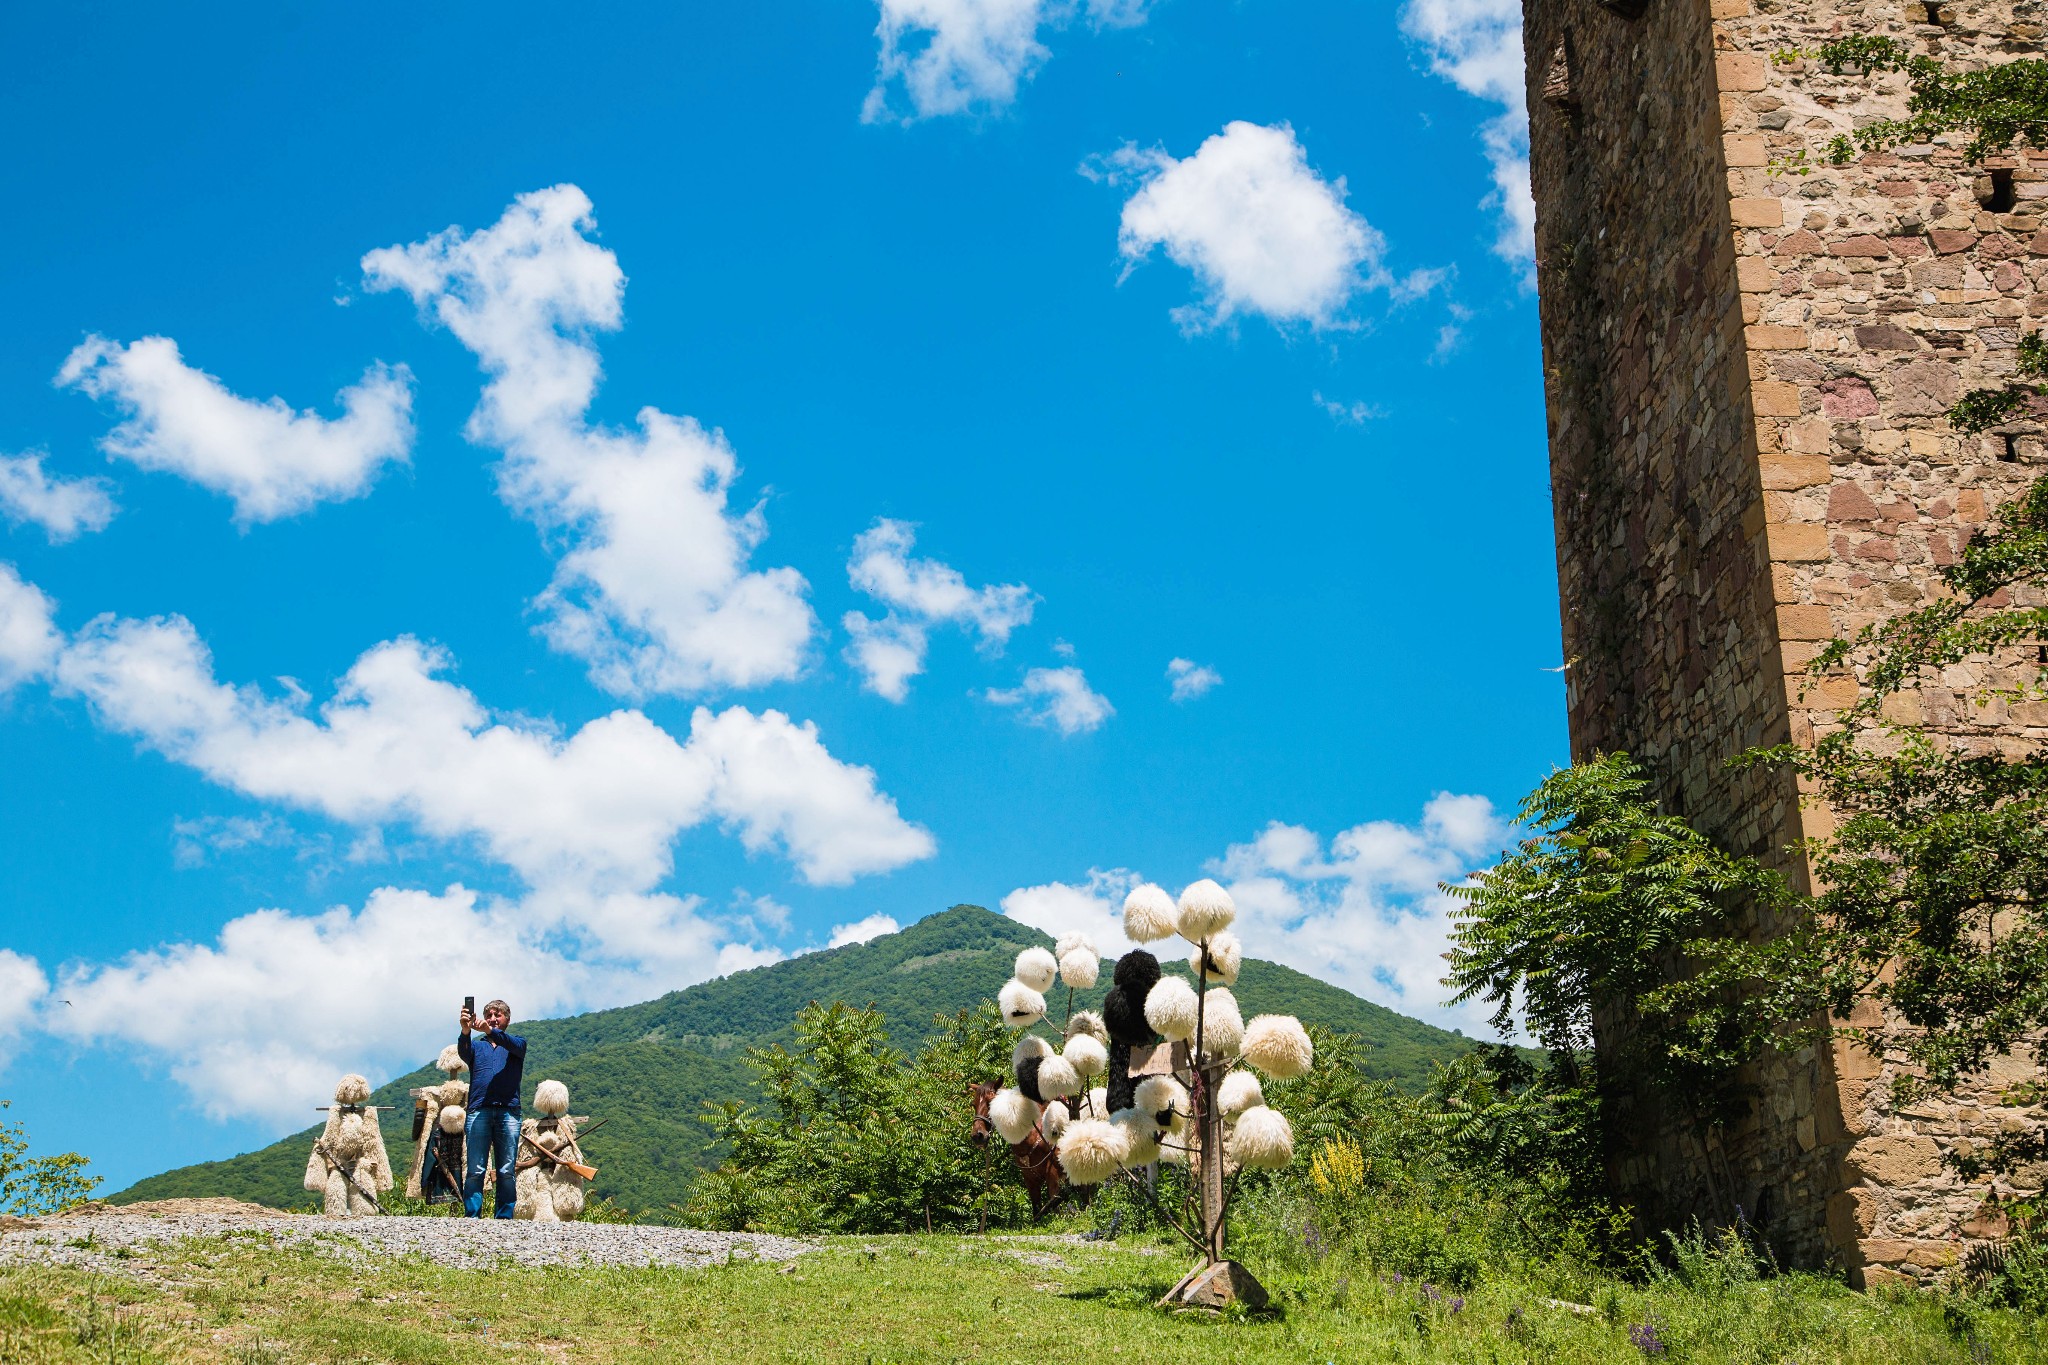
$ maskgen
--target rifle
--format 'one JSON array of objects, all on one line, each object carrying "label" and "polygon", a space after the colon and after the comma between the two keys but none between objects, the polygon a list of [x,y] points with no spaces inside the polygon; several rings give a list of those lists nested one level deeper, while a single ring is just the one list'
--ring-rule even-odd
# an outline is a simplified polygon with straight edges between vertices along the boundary
[{"label": "rifle", "polygon": [[[523,1145],[532,1148],[538,1157],[558,1166],[568,1169],[583,1179],[588,1180],[594,1179],[598,1173],[596,1167],[567,1159],[539,1146],[523,1133],[520,1139]],[[602,1126],[606,1119],[600,1119],[576,1138],[579,1143],[582,1137]]]},{"label": "rifle", "polygon": [[369,1201],[380,1215],[386,1214],[374,1191],[366,1187],[356,1178],[353,1168],[340,1162],[325,1145],[324,1138],[318,1138],[315,1144],[316,1149],[327,1161],[331,1168],[340,1170],[349,1184]]}]

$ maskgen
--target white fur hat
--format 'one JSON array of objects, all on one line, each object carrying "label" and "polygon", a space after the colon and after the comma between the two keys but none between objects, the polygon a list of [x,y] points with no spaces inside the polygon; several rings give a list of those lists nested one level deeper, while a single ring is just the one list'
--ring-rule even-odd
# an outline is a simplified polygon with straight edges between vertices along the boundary
[{"label": "white fur hat", "polygon": [[1241,1012],[1233,994],[1226,988],[1212,987],[1204,995],[1201,1037],[1204,1050],[1212,1058],[1236,1056],[1242,1042],[1245,1027]]},{"label": "white fur hat", "polygon": [[1147,943],[1172,936],[1178,926],[1178,914],[1170,896],[1161,887],[1148,883],[1135,888],[1126,898],[1123,910],[1123,923],[1126,936],[1136,943]]},{"label": "white fur hat", "polygon": [[458,1047],[454,1044],[450,1044],[441,1051],[436,1063],[437,1068],[451,1077],[469,1071],[469,1064],[462,1060]]},{"label": "white fur hat", "polygon": [[1047,1143],[1056,1147],[1060,1135],[1073,1119],[1064,1104],[1050,1104],[1045,1107],[1039,1122],[1039,1132]]},{"label": "white fur hat", "polygon": [[1020,1036],[1012,1052],[1011,1069],[1014,1074],[1030,1058],[1045,1058],[1053,1052],[1051,1046],[1045,1039],[1034,1034],[1027,1033]]},{"label": "white fur hat", "polygon": [[1313,1065],[1313,1044],[1297,1018],[1280,1015],[1262,1015],[1253,1019],[1244,1031],[1242,1049],[1244,1060],[1273,1078],[1289,1078],[1306,1074]]},{"label": "white fur hat", "polygon": [[466,1117],[464,1109],[458,1105],[447,1105],[440,1110],[436,1120],[437,1125],[442,1132],[450,1134],[460,1133],[464,1129]]},{"label": "white fur hat", "polygon": [[1205,962],[1204,949],[1198,944],[1191,952],[1188,960],[1191,971],[1203,973],[1209,981],[1232,985],[1236,982],[1241,966],[1241,945],[1234,934],[1223,930],[1209,940]]},{"label": "white fur hat", "polygon": [[1032,990],[1042,993],[1051,987],[1060,964],[1052,953],[1041,947],[1031,947],[1020,952],[1015,961],[1014,974],[1016,979]]},{"label": "white fur hat", "polygon": [[446,1080],[438,1089],[437,1094],[440,1103],[444,1106],[461,1106],[466,1104],[469,1088],[467,1082],[457,1079]]},{"label": "white fur hat", "polygon": [[1041,1108],[1013,1088],[1003,1088],[990,1100],[989,1117],[1003,1139],[1013,1145],[1023,1142],[1039,1118]]},{"label": "white fur hat", "polygon": [[1082,1034],[1086,1034],[1105,1044],[1109,1041],[1107,1031],[1101,1015],[1097,1012],[1088,1010],[1077,1010],[1070,1017],[1064,1031],[1065,1038],[1070,1039]]},{"label": "white fur hat", "polygon": [[1058,1159],[1069,1180],[1076,1185],[1096,1185],[1114,1175],[1122,1163],[1128,1135],[1116,1125],[1101,1119],[1085,1119],[1072,1122],[1064,1130],[1057,1146]]},{"label": "white fur hat", "polygon": [[1248,1109],[1264,1103],[1261,1085],[1257,1077],[1249,1071],[1233,1070],[1224,1077],[1218,1092],[1218,1110],[1226,1117],[1234,1117]]},{"label": "white fur hat", "polygon": [[1070,1062],[1060,1055],[1048,1055],[1040,1064],[1037,1080],[1039,1094],[1047,1100],[1058,1099],[1079,1093],[1082,1088],[1082,1080]]},{"label": "white fur hat", "polygon": [[1053,952],[1056,958],[1064,958],[1074,951],[1085,951],[1091,953],[1096,951],[1094,942],[1086,933],[1071,932],[1058,938]]},{"label": "white fur hat", "polygon": [[1014,1029],[1028,1028],[1044,1016],[1046,1006],[1043,995],[1022,982],[1012,979],[1004,985],[998,995],[998,1004],[1004,1023]]},{"label": "white fur hat", "polygon": [[1143,1005],[1148,1024],[1170,1041],[1184,1041],[1192,1037],[1196,1029],[1198,1002],[1194,989],[1186,980],[1177,976],[1163,976],[1150,990]]},{"label": "white fur hat", "polygon": [[1283,1169],[1291,1160],[1294,1145],[1291,1125],[1283,1115],[1268,1107],[1260,1105],[1249,1108],[1237,1117],[1228,1142],[1228,1152],[1231,1159],[1246,1167],[1270,1169]]},{"label": "white fur hat", "polygon": [[1192,883],[1181,894],[1178,907],[1178,929],[1182,936],[1194,944],[1210,939],[1234,922],[1235,906],[1229,894],[1215,881],[1205,878]]},{"label": "white fur hat", "polygon": [[1060,956],[1058,966],[1060,980],[1069,987],[1085,990],[1094,986],[1099,978],[1100,968],[1100,958],[1092,948],[1079,948]]},{"label": "white fur hat", "polygon": [[1187,1090],[1173,1077],[1153,1074],[1140,1080],[1135,1089],[1135,1109],[1155,1117],[1160,1113],[1170,1111],[1170,1117],[1164,1125],[1168,1132],[1179,1133],[1184,1129],[1191,1106]]},{"label": "white fur hat", "polygon": [[1061,1054],[1072,1067],[1077,1076],[1085,1079],[1105,1074],[1108,1062],[1108,1052],[1104,1044],[1091,1035],[1085,1033],[1069,1037]]},{"label": "white fur hat", "polygon": [[536,1090],[534,1097],[534,1107],[541,1115],[552,1117],[565,1114],[569,1106],[569,1094],[565,1085],[557,1080],[542,1080]]},{"label": "white fur hat", "polygon": [[1127,1109],[1112,1115],[1110,1122],[1121,1131],[1124,1136],[1121,1164],[1130,1167],[1142,1166],[1158,1159],[1161,1130],[1153,1115],[1134,1109]]},{"label": "white fur hat", "polygon": [[366,1078],[358,1074],[350,1073],[341,1078],[337,1084],[334,1093],[335,1103],[342,1105],[362,1105],[370,1098],[371,1089]]}]

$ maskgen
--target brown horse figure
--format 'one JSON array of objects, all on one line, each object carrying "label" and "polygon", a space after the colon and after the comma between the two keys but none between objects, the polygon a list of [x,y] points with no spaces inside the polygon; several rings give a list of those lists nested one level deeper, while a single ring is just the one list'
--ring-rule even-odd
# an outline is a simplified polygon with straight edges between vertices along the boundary
[{"label": "brown horse figure", "polygon": [[[1039,1221],[1061,1201],[1064,1185],[1064,1175],[1053,1148],[1035,1124],[1022,1143],[1009,1144],[1012,1159],[1027,1190],[1034,1222]],[[976,1146],[983,1147],[998,1136],[989,1114],[991,1103],[999,1088],[991,1083],[975,1083],[968,1087],[974,1103],[975,1115],[971,1138]]]}]

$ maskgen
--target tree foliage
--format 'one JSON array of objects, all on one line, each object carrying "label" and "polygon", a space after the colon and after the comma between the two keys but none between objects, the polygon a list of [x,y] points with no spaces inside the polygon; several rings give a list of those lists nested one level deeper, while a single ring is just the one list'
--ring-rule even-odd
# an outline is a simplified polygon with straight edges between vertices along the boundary
[{"label": "tree foliage", "polygon": [[689,1212],[702,1225],[796,1232],[886,1233],[976,1226],[993,1199],[998,1222],[1013,1216],[1015,1175],[1006,1153],[978,1149],[968,1140],[974,1117],[967,1086],[1006,1075],[1010,1039],[991,1005],[942,1020],[914,1061],[890,1045],[886,1020],[876,1010],[812,1003],[798,1013],[793,1044],[751,1049],[762,1104],[725,1101],[708,1116],[731,1150],[726,1165],[701,1180]]},{"label": "tree foliage", "polygon": [[[0,1123],[0,1213],[27,1216],[57,1212],[90,1199],[102,1180],[86,1173],[88,1159],[74,1152],[35,1157],[29,1154],[29,1135],[23,1125]],[[9,1101],[0,1101],[0,1111],[8,1107]]]},{"label": "tree foliage", "polygon": [[1447,979],[1460,1002],[1478,996],[1492,1005],[1494,1027],[1507,1030],[1519,1005],[1529,1031],[1563,1068],[1593,1055],[1595,1020],[1603,1023],[1599,1067],[1612,1079],[1649,1082],[1687,1105],[1703,1123],[1734,1099],[1733,1073],[1767,1038],[1767,1029],[1749,1002],[1756,993],[1783,987],[1782,965],[1805,941],[1798,933],[1753,944],[1737,936],[1742,915],[1773,915],[1793,904],[1783,877],[1757,860],[1727,853],[1681,819],[1656,810],[1647,775],[1629,755],[1615,752],[1555,772],[1524,800],[1516,819],[1531,834],[1496,866],[1444,890],[1461,902]]}]

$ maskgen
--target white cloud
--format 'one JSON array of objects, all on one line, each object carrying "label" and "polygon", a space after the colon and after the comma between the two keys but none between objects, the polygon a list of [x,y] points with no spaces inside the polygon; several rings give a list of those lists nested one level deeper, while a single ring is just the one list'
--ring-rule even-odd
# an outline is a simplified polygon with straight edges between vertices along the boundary
[{"label": "white cloud", "polygon": [[48,994],[49,988],[46,976],[35,959],[0,947],[0,1074],[4,1072],[14,1050],[9,1044],[29,1026]]},{"label": "white cloud", "polygon": [[80,534],[104,529],[118,510],[105,480],[96,478],[67,479],[50,475],[42,468],[42,453],[29,452],[16,456],[0,455],[0,513],[13,523],[29,522],[40,526],[53,544],[68,542]]},{"label": "white cloud", "polygon": [[[1440,883],[1460,881],[1499,849],[1508,832],[1484,797],[1443,793],[1430,800],[1416,825],[1376,820],[1344,831],[1326,841],[1308,828],[1273,822],[1247,843],[1234,845],[1205,869],[1225,883],[1239,909],[1236,931],[1249,955],[1279,962],[1417,1018],[1484,1036],[1488,1011],[1480,1004],[1446,1007],[1450,992],[1442,983],[1454,903],[1437,889]],[[1109,957],[1127,949],[1120,931],[1120,898],[1141,878],[1137,872],[1092,872],[1081,887],[1058,883],[1018,889],[1002,900],[1004,914],[1049,932],[1090,931]]]},{"label": "white cloud", "polygon": [[[1260,314],[1277,324],[1304,322],[1319,328],[1343,325],[1341,315],[1354,294],[1369,287],[1395,288],[1396,283],[1384,266],[1385,240],[1365,219],[1345,206],[1344,180],[1326,181],[1313,170],[1291,127],[1235,121],[1204,142],[1192,156],[1177,160],[1162,149],[1143,150],[1129,145],[1083,169],[1116,182],[1135,181],[1139,187],[1122,209],[1119,246],[1132,267],[1158,247],[1194,275],[1203,295],[1201,303],[1176,310],[1174,316],[1191,330],[1222,324],[1242,313]],[[1416,289],[1426,292],[1437,276],[1412,276]]]},{"label": "white cloud", "polygon": [[1171,684],[1171,699],[1176,702],[1182,702],[1199,697],[1222,683],[1223,679],[1218,671],[1209,666],[1197,664],[1191,660],[1177,657],[1169,661],[1166,674]]},{"label": "white cloud", "polygon": [[1381,418],[1386,414],[1378,406],[1362,400],[1347,403],[1326,398],[1320,391],[1314,391],[1311,396],[1315,404],[1340,425],[1361,426],[1367,422]]},{"label": "white cloud", "polygon": [[[103,965],[74,964],[61,974],[59,992],[73,1003],[44,1010],[46,1028],[80,1042],[115,1042],[167,1061],[171,1075],[213,1116],[253,1116],[287,1132],[309,1122],[309,1106],[329,1101],[338,1075],[357,1070],[378,1081],[416,1066],[440,1039],[452,1037],[462,988],[447,975],[450,956],[472,961],[476,991],[510,1000],[518,1020],[622,1003],[772,960],[775,953],[721,940],[721,926],[701,915],[696,901],[664,896],[617,896],[572,903],[488,901],[457,885],[440,895],[386,887],[373,892],[359,911],[340,906],[312,916],[265,908],[229,921],[213,944],[173,944]],[[575,958],[560,952],[565,937],[579,949]]]},{"label": "white cloud", "polygon": [[100,617],[83,628],[57,664],[61,686],[88,699],[103,722],[249,796],[286,803],[359,826],[404,818],[439,839],[468,839],[533,885],[579,885],[597,892],[646,890],[671,871],[671,843],[681,830],[717,818],[755,852],[780,849],[812,883],[836,884],[929,856],[935,847],[928,832],[903,821],[868,769],[839,763],[820,744],[814,727],[773,711],[697,709],[682,745],[638,711],[619,711],[590,722],[566,740],[528,723],[496,721],[471,694],[438,676],[453,666],[446,654],[406,638],[376,646],[358,659],[317,719],[302,714],[303,698],[278,699],[215,681],[210,656],[190,624],[177,617],[143,622]]},{"label": "white cloud", "polygon": [[1055,669],[1035,668],[1028,671],[1020,687],[1009,690],[989,689],[986,699],[998,705],[1019,707],[1024,718],[1033,724],[1057,727],[1064,736],[1093,731],[1106,722],[1115,712],[1107,698],[1091,689],[1081,669],[1071,665]]},{"label": "white cloud", "polygon": [[736,512],[727,505],[738,462],[722,434],[649,406],[639,409],[637,432],[592,425],[586,417],[602,371],[593,335],[622,326],[623,275],[613,254],[589,239],[595,227],[590,200],[572,184],[521,195],[494,226],[469,234],[455,227],[418,243],[375,250],[362,259],[367,289],[402,291],[476,355],[489,380],[466,428],[471,439],[503,450],[499,491],[508,504],[566,545],[552,582],[536,600],[550,644],[588,662],[594,682],[620,695],[672,694],[765,684],[798,674],[815,624],[802,576],[789,567],[752,571],[747,565],[767,531],[761,507]]},{"label": "white cloud", "polygon": [[1534,207],[1529,174],[1521,0],[1411,0],[1402,17],[1403,31],[1426,47],[1433,71],[1473,96],[1501,106],[1501,112],[1481,125],[1480,138],[1490,165],[1494,187],[1484,203],[1501,215],[1494,252],[1514,264],[1528,264],[1534,257]]},{"label": "white cloud", "polygon": [[0,563],[0,693],[21,683],[42,676],[56,660],[64,642],[54,624],[54,604],[38,587],[23,580],[10,564]]},{"label": "white cloud", "polygon": [[879,621],[857,611],[847,613],[842,622],[852,639],[846,658],[864,673],[868,688],[894,703],[906,699],[909,680],[924,670],[930,628],[950,623],[977,635],[981,649],[999,652],[1014,630],[1030,621],[1037,599],[1025,584],[969,587],[960,572],[937,560],[910,558],[916,528],[902,521],[882,519],[856,539],[848,577],[855,588],[877,599],[891,610]]},{"label": "white cloud", "polygon": [[[1001,109],[1014,101],[1019,87],[1050,55],[1040,38],[1041,30],[1063,28],[1080,16],[1097,29],[1131,27],[1144,23],[1153,0],[878,0],[880,49],[876,82],[863,105],[864,122],[910,121],[982,109]],[[906,113],[894,87],[908,101]]]},{"label": "white cloud", "polygon": [[1136,946],[1122,933],[1121,902],[1144,878],[1124,869],[1091,869],[1080,886],[1059,882],[1013,890],[1000,903],[1002,912],[1008,917],[1035,928],[1055,939],[1069,933],[1087,934],[1103,957],[1114,960]]},{"label": "white cloud", "polygon": [[74,350],[61,368],[56,384],[113,401],[130,415],[101,441],[102,448],[143,468],[177,474],[234,500],[236,520],[244,524],[272,521],[301,512],[321,502],[345,500],[364,494],[387,463],[404,463],[412,443],[410,372],[403,366],[373,365],[359,382],[336,395],[344,416],[327,420],[310,411],[296,412],[280,397],[260,402],[238,397],[213,376],[185,364],[173,339],[148,336],[125,347],[95,334]]},{"label": "white cloud", "polygon": [[882,935],[898,932],[901,926],[893,917],[882,913],[875,913],[851,923],[836,925],[832,928],[828,942],[829,949],[865,942]]},{"label": "white cloud", "polygon": [[206,817],[195,819],[175,819],[172,826],[174,864],[182,868],[194,868],[205,865],[212,853],[234,852],[252,847],[288,847],[300,841],[288,821],[272,814],[264,813],[254,816]]}]

